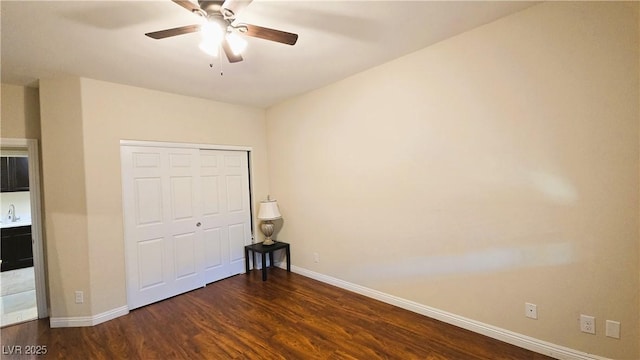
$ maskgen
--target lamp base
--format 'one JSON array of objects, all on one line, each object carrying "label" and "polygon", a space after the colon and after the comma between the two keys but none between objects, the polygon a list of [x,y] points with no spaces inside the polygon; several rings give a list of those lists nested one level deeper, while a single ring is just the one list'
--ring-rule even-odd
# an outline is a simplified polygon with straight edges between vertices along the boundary
[{"label": "lamp base", "polygon": [[265,245],[272,245],[275,243],[274,242],[271,238],[272,235],[274,231],[274,225],[271,220],[267,220],[262,223],[260,227],[262,232],[265,236],[265,239],[262,244]]}]

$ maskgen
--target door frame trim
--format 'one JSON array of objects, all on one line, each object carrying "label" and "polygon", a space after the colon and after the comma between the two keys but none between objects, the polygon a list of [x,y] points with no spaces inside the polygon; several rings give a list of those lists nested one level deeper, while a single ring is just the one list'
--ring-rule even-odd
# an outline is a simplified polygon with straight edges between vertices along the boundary
[{"label": "door frame trim", "polygon": [[252,147],[243,146],[227,145],[203,144],[190,143],[172,142],[158,142],[152,141],[130,140],[120,140],[120,146],[138,146],[174,148],[188,148],[192,149],[213,150],[243,151],[247,151],[249,152],[254,151]]},{"label": "door frame trim", "polygon": [[40,165],[38,140],[21,138],[0,138],[1,147],[26,148],[29,159],[28,165],[29,169],[30,202],[31,210],[31,230],[33,241],[32,245],[33,251],[34,269],[36,293],[36,301],[38,313],[38,318],[45,318],[49,316],[45,269],[45,256],[43,244],[42,210],[41,199]]}]

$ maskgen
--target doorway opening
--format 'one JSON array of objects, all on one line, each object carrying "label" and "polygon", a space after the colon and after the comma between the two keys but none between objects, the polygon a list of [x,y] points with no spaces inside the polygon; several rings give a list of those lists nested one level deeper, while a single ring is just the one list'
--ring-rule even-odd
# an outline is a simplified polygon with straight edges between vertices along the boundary
[{"label": "doorway opening", "polygon": [[28,139],[1,139],[0,158],[2,167],[0,184],[2,188],[0,195],[0,223],[2,239],[0,254],[0,323],[1,327],[48,316],[46,300],[46,293],[42,239],[40,188],[39,159],[37,141]]}]

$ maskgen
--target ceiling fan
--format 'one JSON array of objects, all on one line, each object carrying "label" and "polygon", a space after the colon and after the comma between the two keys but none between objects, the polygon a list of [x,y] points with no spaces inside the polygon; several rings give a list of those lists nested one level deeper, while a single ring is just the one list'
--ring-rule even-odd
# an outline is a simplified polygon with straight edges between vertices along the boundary
[{"label": "ceiling fan", "polygon": [[216,55],[220,46],[230,62],[234,63],[244,60],[240,54],[246,45],[246,41],[237,35],[240,34],[290,45],[297,43],[298,35],[293,33],[242,23],[235,24],[237,14],[250,4],[252,0],[228,0],[224,1],[206,0],[199,0],[197,5],[193,2],[186,0],[172,0],[173,2],[202,17],[205,21],[199,25],[190,25],[147,33],[145,35],[154,39],[159,39],[196,32],[201,32],[203,40],[199,48],[211,55]]}]

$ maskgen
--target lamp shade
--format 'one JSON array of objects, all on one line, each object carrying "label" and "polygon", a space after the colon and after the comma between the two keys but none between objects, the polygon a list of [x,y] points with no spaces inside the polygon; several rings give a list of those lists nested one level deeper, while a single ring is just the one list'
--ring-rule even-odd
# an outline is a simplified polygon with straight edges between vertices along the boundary
[{"label": "lamp shade", "polygon": [[261,201],[259,209],[258,214],[258,219],[263,220],[271,220],[278,219],[282,217],[279,211],[278,205],[276,200],[269,200],[265,201]]}]

